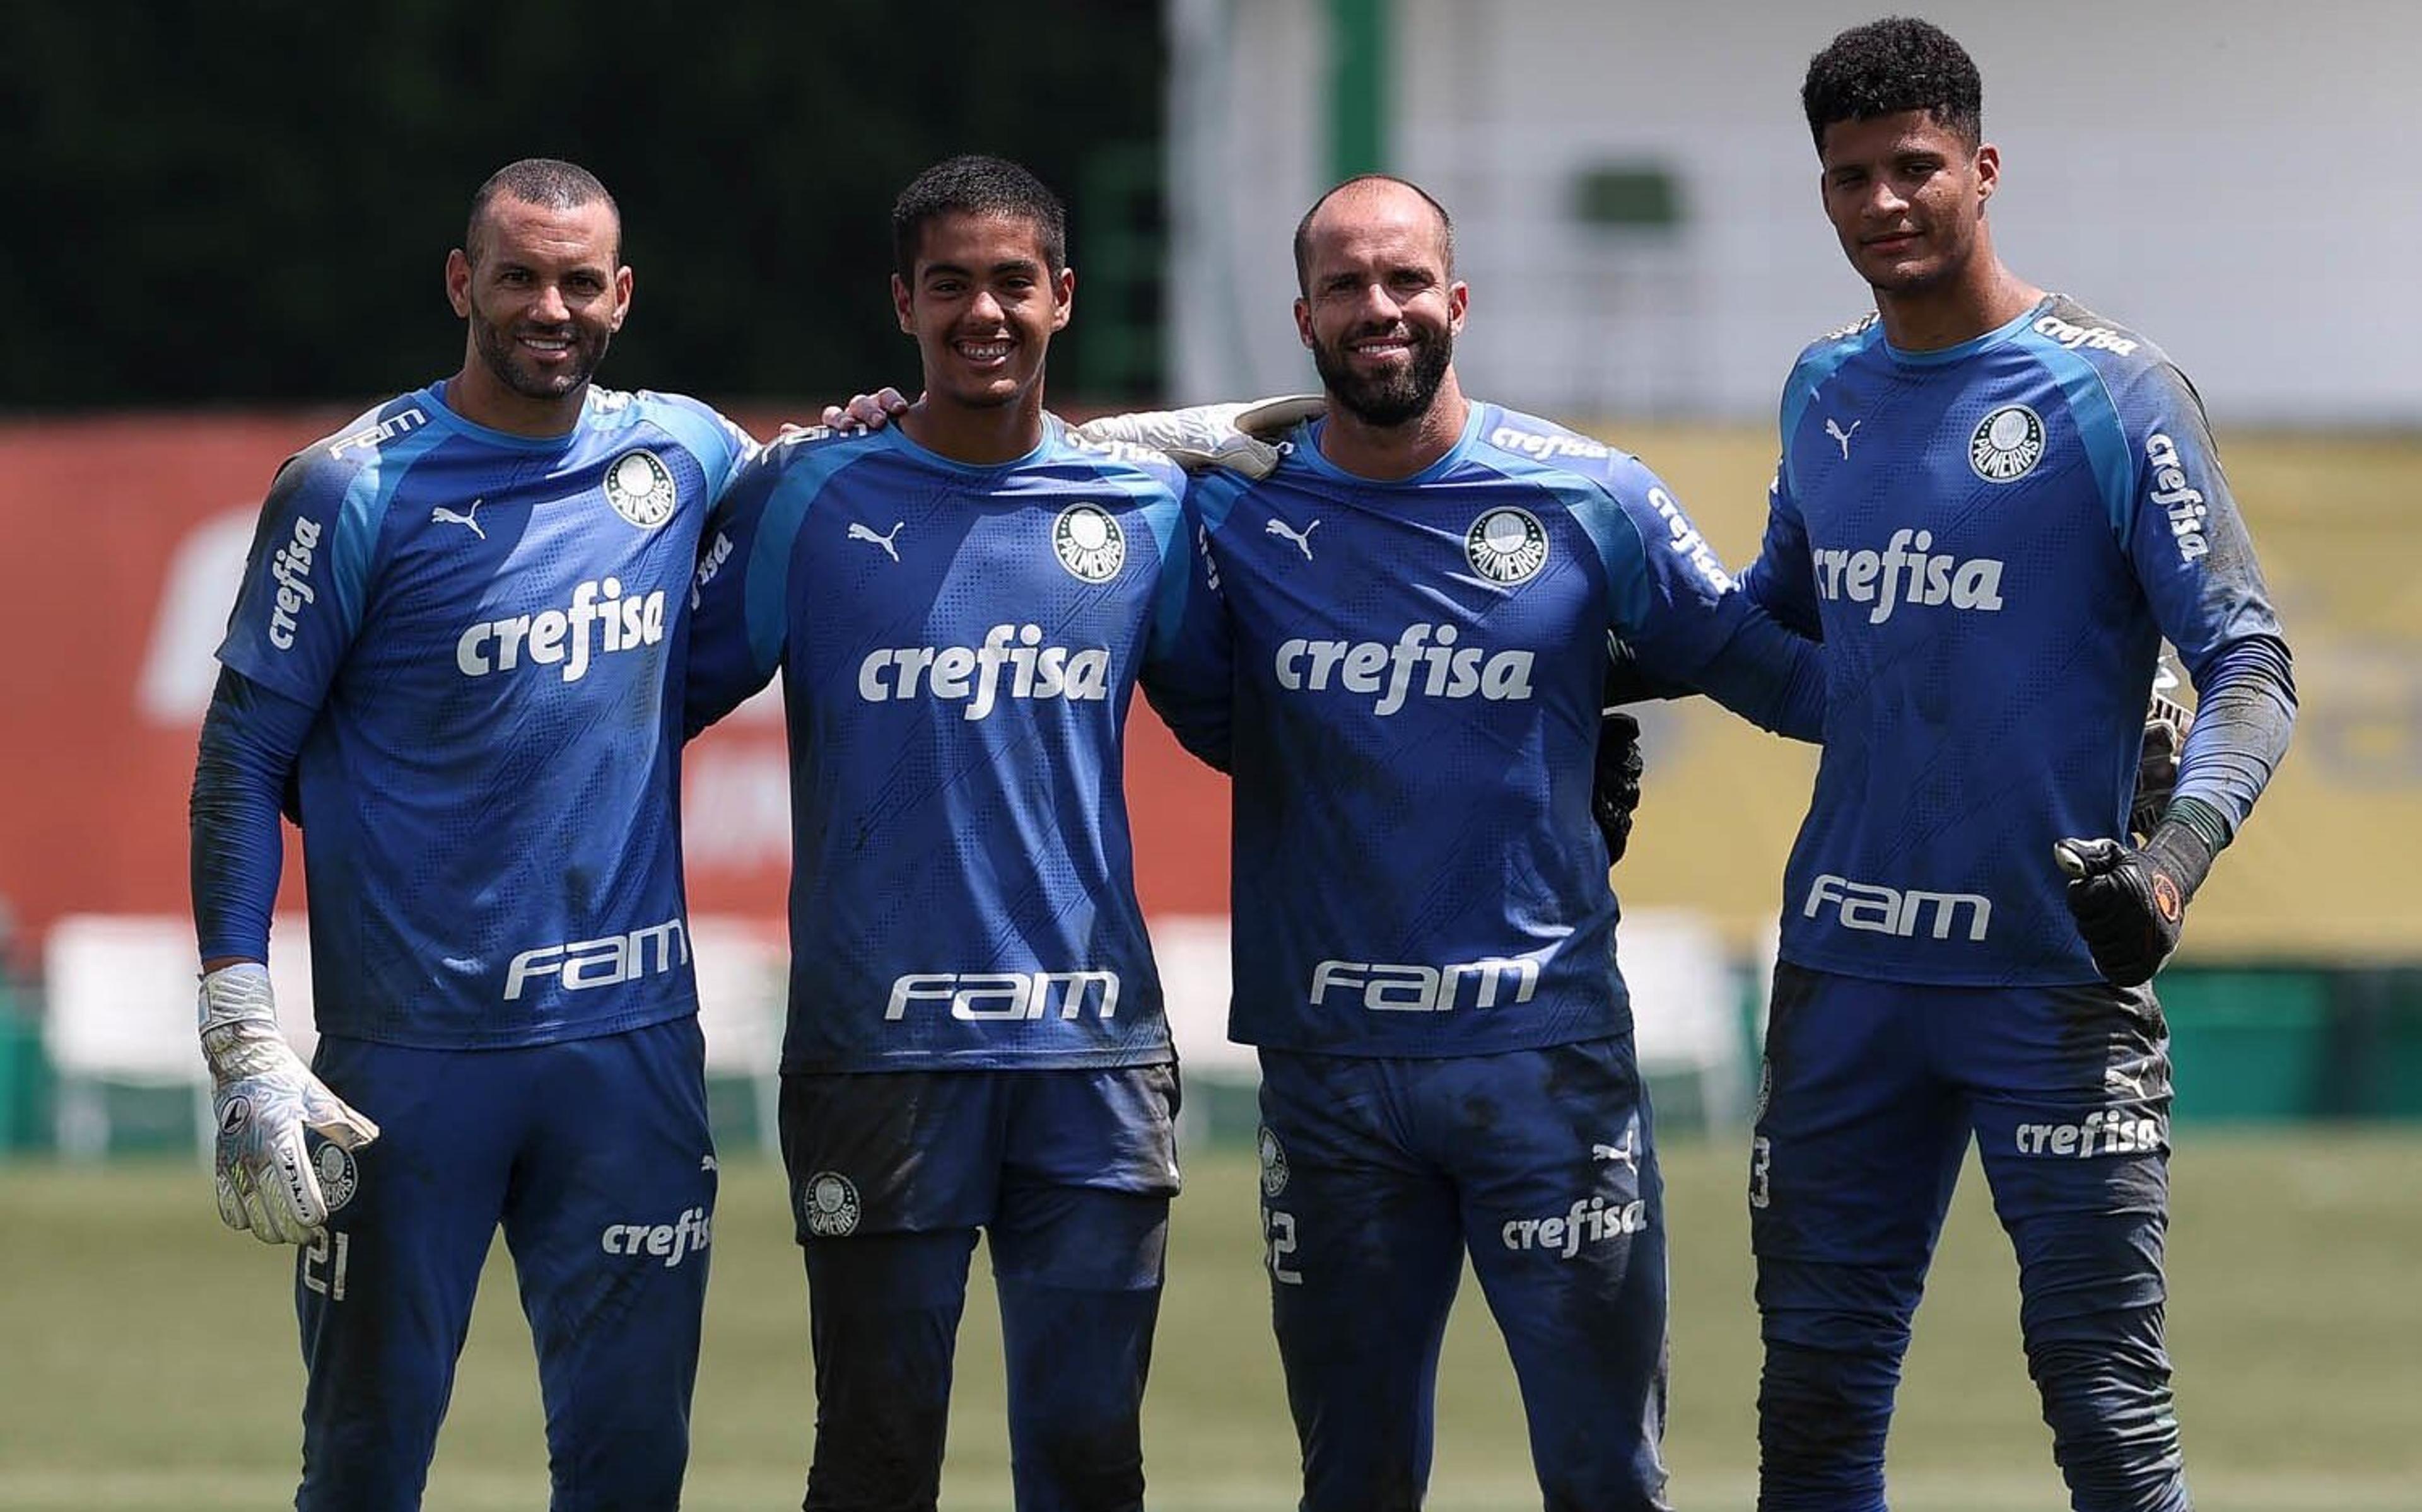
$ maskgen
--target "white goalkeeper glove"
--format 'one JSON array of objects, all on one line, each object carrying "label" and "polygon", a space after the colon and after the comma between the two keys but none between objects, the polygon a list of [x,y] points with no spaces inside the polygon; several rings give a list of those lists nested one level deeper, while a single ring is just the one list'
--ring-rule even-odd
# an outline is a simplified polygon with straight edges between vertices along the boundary
[{"label": "white goalkeeper glove", "polygon": [[2135,789],[2131,799],[2129,827],[2132,834],[2148,838],[2157,828],[2174,795],[2185,739],[2193,728],[2193,710],[2157,690],[2151,696],[2146,715]]},{"label": "white goalkeeper glove", "polygon": [[1325,396],[1295,395],[1260,399],[1104,416],[1076,428],[1073,433],[1079,440],[1097,443],[1120,441],[1160,451],[1190,472],[1219,466],[1258,481],[1275,469],[1282,453],[1277,443],[1301,422],[1326,413]]},{"label": "white goalkeeper glove", "polygon": [[307,1128],[349,1151],[374,1141],[378,1126],[338,1099],[305,1066],[278,1030],[268,968],[256,962],[238,962],[203,974],[198,994],[198,1036],[213,1082],[212,1105],[216,1127],[214,1167],[217,1204],[222,1222],[266,1243],[306,1243],[327,1220],[327,1208],[306,1142]]}]

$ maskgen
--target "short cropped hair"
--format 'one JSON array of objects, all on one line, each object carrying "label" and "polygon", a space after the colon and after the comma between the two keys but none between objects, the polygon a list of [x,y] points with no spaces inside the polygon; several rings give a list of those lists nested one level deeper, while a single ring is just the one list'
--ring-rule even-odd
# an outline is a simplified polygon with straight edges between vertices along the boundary
[{"label": "short cropped hair", "polygon": [[1814,140],[1821,152],[1827,128],[1833,123],[1922,110],[1973,148],[1982,138],[1982,84],[1975,63],[1958,42],[1931,23],[1909,17],[1890,17],[1845,30],[1811,59],[1801,88],[1802,104]]},{"label": "short cropped hair", "polygon": [[496,171],[474,193],[463,248],[476,265],[483,249],[485,221],[490,204],[501,195],[525,203],[567,210],[603,200],[614,217],[617,229],[615,259],[619,260],[620,209],[600,180],[590,171],[568,162],[542,157],[517,161]]},{"label": "short cropped hair", "polygon": [[996,157],[973,154],[952,157],[922,171],[897,197],[891,213],[895,269],[904,283],[912,282],[925,226],[951,213],[1028,220],[1037,231],[1048,273],[1055,275],[1066,266],[1066,214],[1064,205],[1036,176],[1020,164]]},{"label": "short cropped hair", "polygon": [[1452,280],[1455,267],[1455,242],[1452,219],[1443,205],[1419,185],[1398,176],[1382,173],[1366,173],[1346,179],[1324,193],[1301,217],[1294,233],[1293,253],[1300,293],[1309,296],[1310,234],[1313,220],[1329,200],[1344,191],[1367,183],[1385,182],[1399,185],[1411,191],[1429,206],[1439,221],[1445,274]]}]

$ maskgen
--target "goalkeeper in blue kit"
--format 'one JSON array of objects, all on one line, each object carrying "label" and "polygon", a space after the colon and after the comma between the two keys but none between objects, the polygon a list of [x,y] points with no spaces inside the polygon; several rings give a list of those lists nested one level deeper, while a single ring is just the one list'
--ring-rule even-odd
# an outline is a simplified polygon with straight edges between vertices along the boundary
[{"label": "goalkeeper in blue kit", "polygon": [[1514,1358],[1547,1506],[1662,1508],[1666,1251],[1652,1120],[1634,1060],[1607,839],[1591,822],[1606,635],[1618,631],[1651,672],[1702,690],[1766,727],[1814,740],[1825,676],[1817,649],[1759,611],[1738,590],[1663,483],[1635,459],[1556,425],[1465,397],[1451,362],[1466,307],[1446,210],[1411,183],[1375,175],[1325,195],[1298,226],[1297,330],[1323,380],[1328,416],[1295,429],[1262,478],[1219,470],[1196,478],[1187,505],[1202,541],[1178,657],[1199,678],[1234,690],[1224,732],[1235,808],[1233,1037],[1261,1048],[1263,1213],[1274,1320],[1303,1461],[1306,1512],[1418,1508],[1430,1473],[1438,1348],[1467,1255]]},{"label": "goalkeeper in blue kit", "polygon": [[926,397],[886,429],[786,437],[745,471],[717,513],[702,561],[685,703],[695,729],[782,673],[792,772],[791,974],[778,1119],[808,1281],[817,1412],[804,1505],[811,1509],[933,1508],[938,1494],[957,1330],[978,1231],[987,1236],[1007,1354],[1013,1482],[1020,1512],[1124,1512],[1143,1503],[1139,1416],[1161,1286],[1169,1202],[1177,1189],[1175,1065],[1133,876],[1123,782],[1124,725],[1140,677],[1195,739],[1216,751],[1225,687],[1182,684],[1167,661],[1192,587],[1176,466],[1151,451],[1078,444],[1043,408],[1046,354],[1074,304],[1062,206],[1029,172],[995,158],[937,164],[904,189],[893,210],[895,314],[922,357]]},{"label": "goalkeeper in blue kit", "polygon": [[[1304,1509],[1394,1512],[1422,1504],[1430,1470],[1438,1348],[1467,1252],[1515,1358],[1547,1505],[1660,1509],[1666,1285],[1661,1187],[1615,951],[1616,903],[1605,883],[1637,794],[1636,725],[1600,717],[1607,631],[1623,631],[1642,663],[1787,735],[1816,738],[1823,681],[1817,650],[1745,601],[1663,484],[1634,459],[1549,423],[1464,397],[1451,362],[1466,303],[1445,210],[1411,183],[1376,175],[1338,186],[1298,230],[1298,331],[1324,381],[1327,415],[1270,447],[1246,432],[1325,405],[1226,406],[1096,420],[1082,435],[1143,444],[1199,467],[1185,507],[1193,553],[1158,610],[1172,636],[1144,672],[1156,706],[1189,750],[1234,776],[1235,988],[1230,1036],[1262,1047],[1261,1193],[1276,1329],[1303,1457]],[[849,417],[880,426],[902,403],[891,392],[853,401]]]},{"label": "goalkeeper in blue kit", "polygon": [[[294,1286],[307,1373],[300,1508],[348,1512],[417,1506],[483,1262],[501,1224],[536,1344],[556,1509],[669,1509],[679,1504],[716,1188],[678,851],[679,678],[699,538],[710,506],[752,444],[711,409],[683,397],[604,390],[590,381],[632,298],[614,201],[585,169],[526,159],[481,186],[446,282],[467,335],[460,372],[384,403],[291,458],[274,482],[219,658],[225,666],[204,725],[191,805],[194,902],[203,965],[199,1032],[215,1084],[220,1213],[264,1241],[300,1244]],[[319,1051],[307,1070],[279,1035],[264,964],[285,803],[304,829]]]},{"label": "goalkeeper in blue kit", "polygon": [[[2002,164],[1982,133],[1977,70],[1957,42],[1926,23],[1895,19],[1845,31],[1811,62],[1802,91],[1830,221],[1879,313],[1803,351],[1782,396],[1782,448],[1763,550],[1742,580],[1748,596],[1827,647],[1825,743],[1812,803],[1790,860],[1749,1189],[1766,1354],[1760,1395],[1761,1509],[1881,1509],[1884,1441],[1911,1315],[1964,1152],[1973,1139],[2020,1263],[2022,1335],[2057,1461],[2080,1512],[2176,1512],[2189,1505],[2162,1336],[2170,1068],[2162,1011],[2146,985],[2176,943],[2189,901],[2283,756],[2296,708],[2288,650],[2193,387],[2148,339],[2013,273],[1995,257],[1986,210]],[[2138,846],[2127,840],[2142,707],[2166,636],[2201,694],[2170,798]]]}]

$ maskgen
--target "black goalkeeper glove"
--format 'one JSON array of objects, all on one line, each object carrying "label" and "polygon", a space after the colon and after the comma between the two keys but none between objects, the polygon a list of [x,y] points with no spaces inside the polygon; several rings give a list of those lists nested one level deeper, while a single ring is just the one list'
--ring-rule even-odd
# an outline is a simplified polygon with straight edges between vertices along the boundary
[{"label": "black goalkeeper glove", "polygon": [[2177,946],[2187,904],[2209,873],[2215,851],[2193,828],[2174,818],[2162,820],[2141,850],[2109,839],[2065,839],[2054,845],[2055,861],[2069,878],[2066,899],[2100,972],[2114,986],[2132,988],[2149,981]]},{"label": "black goalkeeper glove", "polygon": [[1592,818],[1607,842],[1610,865],[1622,860],[1631,829],[1633,814],[1639,803],[1644,761],[1639,740],[1641,731],[1637,719],[1618,709],[1604,712],[1596,751],[1591,804]]}]

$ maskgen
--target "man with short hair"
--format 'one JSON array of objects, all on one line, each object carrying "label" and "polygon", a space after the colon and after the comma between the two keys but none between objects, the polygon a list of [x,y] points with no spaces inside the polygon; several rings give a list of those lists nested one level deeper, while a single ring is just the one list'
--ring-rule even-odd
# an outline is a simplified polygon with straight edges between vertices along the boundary
[{"label": "man with short hair", "polygon": [[[2147,983],[2175,944],[2186,902],[2247,815],[2286,747],[2296,707],[2288,650],[2192,385],[2147,339],[2012,273],[1995,256],[1986,206],[2001,181],[1999,150],[1981,137],[1981,83],[1967,53],[1929,23],[1895,18],[1845,31],[1811,61],[1802,90],[1828,217],[1879,313],[1806,349],[1783,392],[1781,460],[1762,553],[1742,580],[1749,596],[1827,647],[1826,740],[1811,808],[1791,859],[1749,1189],[1766,1354],[1760,1396],[1761,1509],[1880,1510],[1886,1430],[1913,1308],[1964,1152],[1973,1137],[2021,1265],[2021,1331],[2060,1468],[2081,1512],[2175,1512],[2188,1505],[2162,1336],[2170,1068],[2164,1022]],[[2165,635],[2202,695],[2170,800],[2140,847],[2126,843],[2141,712]]]},{"label": "man with short hair", "polygon": [[[1325,194],[1298,226],[1298,333],[1324,382],[1327,421],[1296,426],[1275,448],[1240,439],[1254,406],[1097,421],[1088,433],[1142,440],[1219,470],[1195,477],[1187,504],[1197,559],[1164,678],[1192,696],[1155,696],[1183,742],[1235,778],[1235,1038],[1262,1047],[1262,1208],[1278,1338],[1303,1457],[1306,1512],[1396,1512],[1420,1506],[1429,1477],[1438,1348],[1467,1252],[1506,1338],[1530,1417],[1534,1465],[1549,1506],[1662,1508],[1666,1257],[1651,1118],[1632,1053],[1629,1005],[1614,963],[1616,903],[1605,881],[1637,789],[1628,740],[1601,740],[1600,695],[1611,628],[1649,673],[1706,692],[1765,726],[1814,740],[1823,675],[1816,649],[1745,601],[1662,483],[1631,457],[1547,422],[1464,397],[1451,360],[1469,295],[1454,275],[1452,220],[1418,185],[1374,174]],[[849,417],[878,426],[900,403],[890,392],[852,402]]]},{"label": "man with short hair", "polygon": [[992,157],[938,163],[905,187],[893,210],[895,315],[922,359],[925,396],[884,430],[787,436],[745,471],[719,511],[703,560],[687,694],[692,729],[719,717],[782,671],[792,765],[792,962],[779,1119],[809,1286],[818,1414],[804,1505],[837,1512],[936,1505],[958,1326],[977,1233],[988,1236],[1007,1355],[1013,1485],[1020,1512],[1126,1512],[1143,1501],[1139,1414],[1161,1287],[1169,1201],[1177,1189],[1175,1066],[1133,874],[1121,771],[1124,722],[1140,675],[1198,748],[1217,755],[1226,689],[1172,682],[1163,662],[1190,590],[1178,469],[1154,452],[1078,445],[1044,409],[1046,354],[1074,305],[1061,203],[1023,167]]},{"label": "man with short hair", "polygon": [[[752,444],[713,410],[684,397],[602,390],[590,381],[633,297],[616,205],[592,175],[569,163],[532,158],[506,166],[480,187],[445,283],[467,335],[456,375],[383,403],[288,460],[273,484],[220,657],[225,666],[203,728],[192,802],[193,890],[202,965],[199,1035],[215,1081],[220,1213],[265,1242],[301,1243],[295,1290],[307,1375],[300,1508],[417,1507],[486,1253],[502,1224],[537,1346],[556,1508],[673,1508],[680,1499],[716,1186],[678,850],[679,678],[698,544],[710,505]],[[307,1070],[279,1036],[264,960],[281,858],[280,804],[303,826],[320,1049]]]},{"label": "man with short hair", "polygon": [[1706,692],[1762,725],[1805,740],[1819,734],[1821,656],[1744,600],[1662,482],[1632,457],[1548,422],[1467,398],[1452,364],[1467,304],[1445,209],[1408,181],[1375,174],[1325,194],[1298,225],[1297,329],[1323,381],[1328,417],[1296,428],[1263,478],[1220,471],[1196,477],[1188,502],[1202,538],[1180,659],[1233,691],[1225,762],[1234,778],[1235,985],[1231,1037],[1261,1047],[1263,1205],[1276,1329],[1303,1457],[1307,1512],[1418,1508],[1429,1476],[1438,1348],[1467,1253],[1514,1357],[1546,1504],[1610,1510],[1664,1507],[1665,1223],[1649,1111],[1634,1058],[1605,839],[1590,820],[1606,635],[1619,631],[1650,672]]}]

